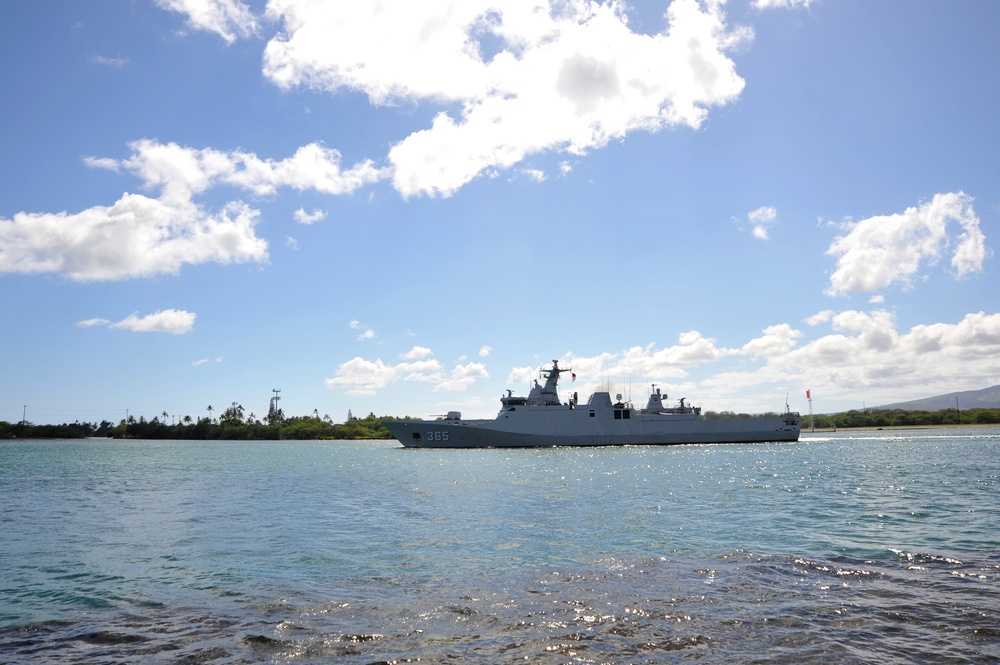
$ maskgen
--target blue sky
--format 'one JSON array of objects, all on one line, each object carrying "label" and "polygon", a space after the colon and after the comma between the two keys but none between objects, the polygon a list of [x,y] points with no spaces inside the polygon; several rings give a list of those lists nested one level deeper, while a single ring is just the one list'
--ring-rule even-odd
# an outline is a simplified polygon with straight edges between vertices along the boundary
[{"label": "blue sky", "polygon": [[523,392],[540,367],[556,357],[574,369],[581,398],[603,385],[643,403],[650,383],[711,410],[756,411],[806,409],[809,388],[818,414],[1000,384],[1000,301],[994,245],[1000,209],[996,115],[1000,3],[983,1],[753,0],[614,3],[385,0],[380,3],[324,3],[301,0],[103,0],[0,4],[0,345],[0,420],[54,423],[144,416],[199,417],[237,402],[261,418],[276,387],[287,415],[432,415],[455,409],[469,416],[491,416],[505,388]]}]

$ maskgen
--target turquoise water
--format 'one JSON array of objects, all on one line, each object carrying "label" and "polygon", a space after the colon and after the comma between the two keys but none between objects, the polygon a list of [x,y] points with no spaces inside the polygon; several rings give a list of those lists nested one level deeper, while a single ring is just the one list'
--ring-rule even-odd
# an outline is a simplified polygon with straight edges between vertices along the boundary
[{"label": "turquoise water", "polygon": [[216,442],[88,441],[0,442],[0,662],[213,663],[539,662],[544,663],[916,662],[975,663],[1000,661],[1000,428],[807,434],[796,444],[517,450],[410,450],[391,442]]}]

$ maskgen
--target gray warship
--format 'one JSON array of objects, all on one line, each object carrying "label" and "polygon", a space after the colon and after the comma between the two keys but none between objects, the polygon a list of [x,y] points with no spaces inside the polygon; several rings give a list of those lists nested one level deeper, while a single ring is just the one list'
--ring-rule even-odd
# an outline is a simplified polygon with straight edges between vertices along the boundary
[{"label": "gray warship", "polygon": [[579,403],[576,392],[567,402],[561,402],[557,390],[560,374],[571,371],[560,368],[554,359],[551,368],[543,369],[544,386],[536,380],[527,397],[516,396],[509,390],[501,399],[501,409],[494,419],[462,419],[460,412],[450,411],[443,419],[384,421],[384,425],[403,446],[417,448],[498,448],[576,446],[671,445],[677,444],[783,442],[798,441],[800,433],[801,419],[799,413],[790,411],[787,404],[783,415],[727,418],[704,418],[699,407],[689,406],[682,397],[676,406],[668,407],[662,403],[667,397],[654,385],[645,408],[637,409],[617,395],[614,403],[609,392],[596,391],[585,404]]}]

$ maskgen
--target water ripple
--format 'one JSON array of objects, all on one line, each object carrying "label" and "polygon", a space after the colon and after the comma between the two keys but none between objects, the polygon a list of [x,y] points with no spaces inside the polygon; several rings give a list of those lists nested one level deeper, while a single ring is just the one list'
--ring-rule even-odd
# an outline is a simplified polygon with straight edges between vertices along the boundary
[{"label": "water ripple", "polygon": [[390,443],[0,442],[0,520],[6,533],[0,544],[0,663],[370,663],[408,662],[659,663],[693,659],[705,663],[979,663],[1000,661],[1000,433],[824,435],[798,444],[526,451],[405,451]]}]

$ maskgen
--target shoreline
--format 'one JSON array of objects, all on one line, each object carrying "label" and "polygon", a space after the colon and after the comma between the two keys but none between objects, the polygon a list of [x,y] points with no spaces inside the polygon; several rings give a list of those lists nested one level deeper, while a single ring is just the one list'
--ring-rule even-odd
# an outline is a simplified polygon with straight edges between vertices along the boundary
[{"label": "shoreline", "polygon": [[866,426],[854,427],[840,427],[835,429],[828,427],[811,429],[804,426],[801,429],[801,434],[812,433],[829,433],[847,431],[887,431],[943,429],[997,428],[1000,424],[963,423],[961,424],[921,425]]}]

